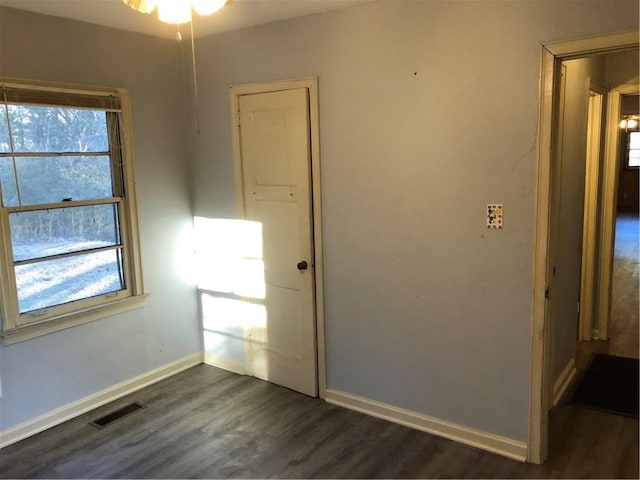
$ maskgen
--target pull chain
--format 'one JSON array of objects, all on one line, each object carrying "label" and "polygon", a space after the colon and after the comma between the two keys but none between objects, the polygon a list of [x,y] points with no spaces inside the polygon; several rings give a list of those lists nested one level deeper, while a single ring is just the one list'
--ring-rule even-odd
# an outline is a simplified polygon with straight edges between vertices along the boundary
[{"label": "pull chain", "polygon": [[195,105],[196,121],[197,132],[200,136],[200,117],[199,106],[198,89],[196,71],[195,43],[193,21],[190,21],[191,37],[192,65],[193,80]]}]

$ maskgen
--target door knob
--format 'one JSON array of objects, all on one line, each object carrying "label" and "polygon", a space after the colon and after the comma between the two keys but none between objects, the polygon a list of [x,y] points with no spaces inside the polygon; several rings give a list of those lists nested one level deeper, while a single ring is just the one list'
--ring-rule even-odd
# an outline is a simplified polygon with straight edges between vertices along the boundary
[{"label": "door knob", "polygon": [[306,270],[307,270],[308,266],[307,262],[306,261],[302,261],[297,264],[297,269],[301,271]]}]

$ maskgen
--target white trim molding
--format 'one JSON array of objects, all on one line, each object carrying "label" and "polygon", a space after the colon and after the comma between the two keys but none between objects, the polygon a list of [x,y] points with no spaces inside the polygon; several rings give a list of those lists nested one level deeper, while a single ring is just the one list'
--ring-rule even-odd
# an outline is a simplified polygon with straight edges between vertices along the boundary
[{"label": "white trim molding", "polygon": [[579,339],[583,341],[591,341],[593,337],[593,327],[597,301],[597,284],[596,280],[597,270],[597,238],[599,223],[598,219],[599,189],[600,176],[601,172],[600,163],[605,151],[602,147],[603,119],[605,102],[606,88],[594,83],[592,79],[588,77],[586,86],[588,102],[587,117],[587,137],[584,202],[581,281],[580,288]]},{"label": "white trim molding", "polygon": [[329,403],[412,428],[452,440],[464,444],[494,453],[519,461],[524,462],[527,456],[527,446],[525,442],[515,440],[436,418],[427,416],[422,414],[340,391],[327,388],[325,400]]},{"label": "white trim molding", "polygon": [[563,398],[565,394],[572,385],[576,377],[577,371],[574,357],[573,359],[572,357],[556,380],[553,386],[553,400],[552,404],[555,408]]},{"label": "white trim molding", "polygon": [[199,364],[203,363],[203,354],[198,352],[149,371],[86,397],[58,408],[6,430],[0,432],[0,449],[55,426],[120,398]]}]

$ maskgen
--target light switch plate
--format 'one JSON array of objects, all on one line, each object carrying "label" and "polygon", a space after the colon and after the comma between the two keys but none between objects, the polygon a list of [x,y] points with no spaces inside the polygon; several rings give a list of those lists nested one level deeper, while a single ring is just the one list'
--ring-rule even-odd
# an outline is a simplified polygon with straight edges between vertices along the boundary
[{"label": "light switch plate", "polygon": [[487,220],[487,228],[492,229],[503,229],[503,204],[487,204],[487,212],[486,216]]}]

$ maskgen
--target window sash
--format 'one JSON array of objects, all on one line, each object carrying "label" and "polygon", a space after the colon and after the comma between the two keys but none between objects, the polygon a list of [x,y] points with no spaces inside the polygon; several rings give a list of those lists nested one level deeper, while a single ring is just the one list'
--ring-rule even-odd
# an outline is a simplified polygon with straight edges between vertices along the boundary
[{"label": "window sash", "polygon": [[[39,318],[50,313],[59,314],[60,308],[69,305],[77,309],[81,302],[96,298],[100,300],[111,298],[127,290],[124,268],[124,250],[121,246],[107,251],[107,256],[93,252],[83,254],[87,261],[91,261],[91,256],[95,259],[95,255],[101,255],[100,260],[108,259],[108,275],[103,275],[101,283],[91,285],[92,290],[86,291],[89,285],[86,281],[90,271],[80,271],[73,275],[65,278],[64,291],[56,290],[56,282],[54,277],[53,283],[45,286],[45,294],[32,296],[28,288],[18,294],[18,305],[20,317],[29,323],[35,318]],[[52,262],[47,270],[64,268],[68,268],[69,264],[64,261],[68,258],[61,259],[47,259]],[[14,269],[16,280],[20,279],[29,282],[29,270],[19,274],[18,269],[30,266],[16,265]],[[50,287],[54,290],[46,292]],[[21,298],[20,293],[24,294]],[[26,278],[22,275],[26,274]]]},{"label": "window sash", "polygon": [[[126,205],[126,198],[113,198],[107,199],[64,202],[46,205],[0,208],[2,219],[5,257],[10,271],[8,275],[8,286],[11,293],[11,305],[5,305],[5,312],[9,307],[12,312],[11,316],[14,320],[14,327],[18,328],[46,322],[81,310],[90,309],[114,301],[134,296],[133,259],[130,241],[129,229],[130,221]],[[104,249],[121,249],[123,270],[125,289],[76,300],[37,310],[19,313],[18,292],[16,280],[15,267],[20,264],[33,263],[34,259],[18,262],[13,261],[9,223],[9,212],[14,211],[35,211],[50,208],[61,208],[78,205],[113,204],[118,204],[120,235],[120,244]],[[5,329],[7,324],[11,325],[11,321],[5,321]],[[86,254],[86,251],[76,253],[78,255]],[[46,256],[45,261],[51,258]]]},{"label": "window sash", "polygon": [[[12,292],[10,298],[10,305],[4,305],[4,311],[11,310],[11,317],[5,320],[5,329],[18,328],[46,322],[83,310],[87,310],[119,300],[131,297],[137,292],[134,283],[134,261],[128,228],[124,226],[131,222],[126,208],[120,208],[120,228],[121,246],[116,246],[112,248],[120,248],[123,259],[122,262],[124,270],[124,289],[91,297],[84,298],[34,311],[19,313],[18,298],[15,271],[15,264],[13,260],[10,245],[4,244],[4,259],[10,267],[5,269],[8,274],[8,289]],[[7,208],[0,209],[3,239],[10,235]]]},{"label": "window sash", "polygon": [[[120,197],[124,197],[125,191],[125,166],[123,158],[124,139],[121,124],[124,116],[121,109],[116,111],[106,111],[106,116],[107,138],[109,150],[97,152],[57,152],[53,151],[37,152],[29,152],[15,151],[13,143],[11,145],[11,151],[5,152],[0,152],[0,158],[9,158],[13,159],[14,165],[14,176],[16,188],[18,188],[19,182],[16,170],[16,159],[21,158],[43,158],[74,157],[109,156],[111,165],[111,176],[112,190],[114,195]],[[0,203],[4,203],[4,198],[0,197]],[[20,203],[20,196],[18,193],[18,199]],[[0,87],[4,86],[0,82]]]},{"label": "window sash", "polygon": [[116,229],[119,242],[111,245],[77,250],[71,250],[67,252],[40,257],[35,257],[30,259],[16,260],[13,261],[14,266],[41,262],[57,258],[62,258],[81,255],[85,253],[103,251],[118,248],[128,248],[124,241],[122,221],[123,215],[126,208],[125,198],[112,198],[105,199],[63,202],[52,204],[18,207],[6,207],[7,214],[14,213],[34,212],[64,208],[100,205],[115,205],[117,213]]}]

